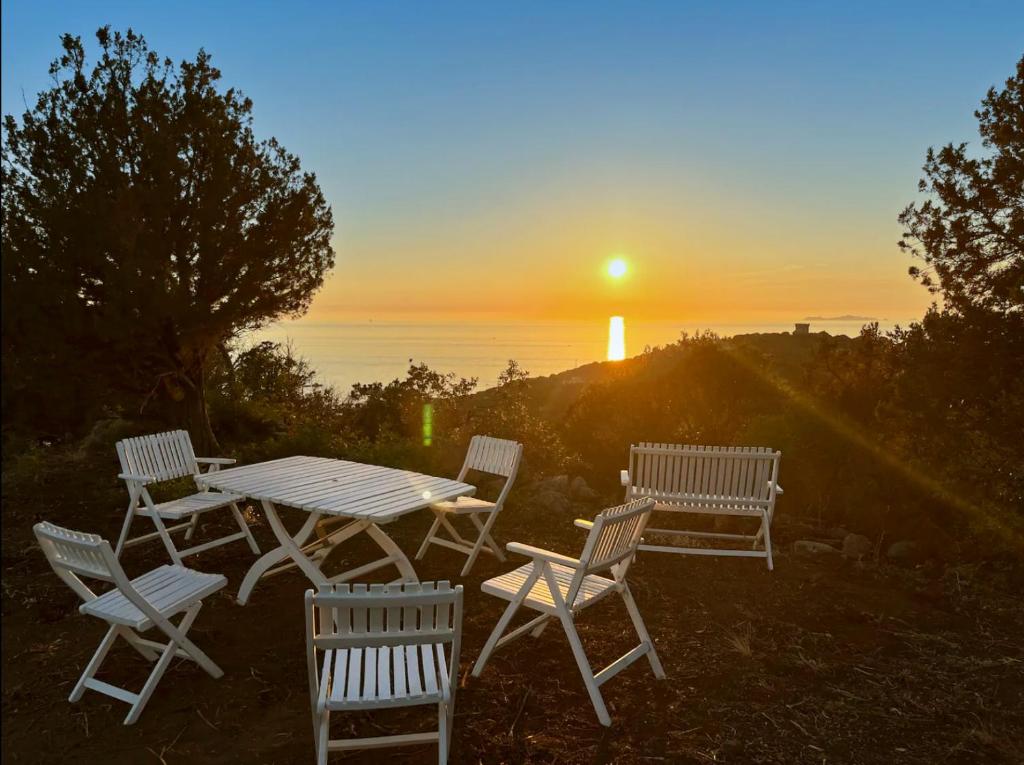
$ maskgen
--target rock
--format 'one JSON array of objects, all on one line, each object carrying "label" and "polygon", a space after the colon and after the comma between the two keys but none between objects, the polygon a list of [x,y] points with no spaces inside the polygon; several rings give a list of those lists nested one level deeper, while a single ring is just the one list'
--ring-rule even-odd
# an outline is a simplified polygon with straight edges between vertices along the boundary
[{"label": "rock", "polygon": [[844,557],[856,560],[860,560],[870,555],[873,550],[873,545],[870,539],[863,535],[852,533],[848,533],[843,540],[842,553]]},{"label": "rock", "polygon": [[831,554],[839,552],[836,548],[824,543],[808,540],[800,540],[793,543],[793,549],[795,553],[812,555]]},{"label": "rock", "polygon": [[835,527],[828,529],[826,536],[831,539],[841,542],[844,542],[849,533],[847,530],[841,527]]},{"label": "rock", "polygon": [[569,497],[565,493],[544,488],[539,491],[530,499],[530,503],[536,507],[548,511],[564,513],[568,511],[571,505]]},{"label": "rock", "polygon": [[572,481],[570,487],[571,495],[575,498],[582,501],[587,502],[593,501],[599,499],[599,494],[588,486],[586,481],[581,476],[577,476]]},{"label": "rock", "polygon": [[896,541],[890,545],[887,551],[887,557],[891,560],[902,563],[916,563],[924,558],[923,551],[921,547],[916,541]]},{"label": "rock", "polygon": [[547,478],[542,482],[543,489],[547,490],[565,493],[567,494],[570,489],[570,483],[568,475],[558,475]]}]

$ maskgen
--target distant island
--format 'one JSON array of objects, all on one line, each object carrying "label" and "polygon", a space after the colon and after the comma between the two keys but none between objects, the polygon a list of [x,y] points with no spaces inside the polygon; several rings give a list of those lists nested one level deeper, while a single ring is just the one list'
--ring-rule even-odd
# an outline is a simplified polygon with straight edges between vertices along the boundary
[{"label": "distant island", "polygon": [[804,321],[810,322],[813,321],[864,321],[869,322],[878,320],[877,318],[873,317],[854,315],[843,315],[839,316],[826,317],[820,316],[813,316],[805,317]]}]

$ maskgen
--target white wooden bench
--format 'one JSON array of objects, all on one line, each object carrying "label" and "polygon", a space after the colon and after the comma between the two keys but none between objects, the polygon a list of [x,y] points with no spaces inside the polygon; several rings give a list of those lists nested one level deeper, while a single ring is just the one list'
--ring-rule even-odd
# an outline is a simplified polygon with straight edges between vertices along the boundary
[{"label": "white wooden bench", "polygon": [[[119,558],[124,548],[160,537],[174,563],[182,566],[182,558],[225,544],[245,539],[254,554],[259,554],[260,550],[238,506],[245,496],[233,493],[211,491],[197,484],[198,493],[160,503],[154,502],[148,487],[153,484],[201,474],[200,463],[209,465],[209,472],[217,472],[221,465],[232,465],[236,460],[225,458],[196,458],[188,432],[179,430],[127,439],[117,442],[116,447],[122,470],[119,477],[127,483],[130,501],[125,520],[115,550]],[[192,540],[201,513],[228,507],[241,531],[178,551],[170,534],[185,530],[184,540]],[[130,539],[128,535],[135,516],[149,516],[153,521],[157,531]],[[177,524],[169,527],[164,524],[164,519]]]},{"label": "white wooden bench", "polygon": [[656,511],[724,517],[746,517],[758,519],[760,524],[756,534],[743,534],[658,528],[647,528],[647,534],[728,540],[735,542],[751,542],[751,549],[698,548],[669,545],[640,544],[639,550],[688,554],[733,556],[766,558],[768,570],[773,569],[770,529],[777,496],[783,493],[778,481],[781,452],[761,447],[719,447],[641,442],[630,447],[629,469],[621,471],[621,481],[626,490],[626,499],[654,498]]}]

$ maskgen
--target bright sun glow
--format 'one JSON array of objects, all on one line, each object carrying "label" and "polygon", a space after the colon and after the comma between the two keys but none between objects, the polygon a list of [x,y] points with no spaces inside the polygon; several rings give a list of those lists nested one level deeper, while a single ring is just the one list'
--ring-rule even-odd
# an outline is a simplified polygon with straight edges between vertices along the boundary
[{"label": "bright sun glow", "polygon": [[617,257],[609,261],[607,268],[608,274],[613,278],[619,278],[625,275],[628,267],[626,262],[622,257]]},{"label": "bright sun glow", "polygon": [[610,319],[607,357],[609,361],[623,360],[625,356],[624,329],[624,318],[621,316],[612,316]]}]

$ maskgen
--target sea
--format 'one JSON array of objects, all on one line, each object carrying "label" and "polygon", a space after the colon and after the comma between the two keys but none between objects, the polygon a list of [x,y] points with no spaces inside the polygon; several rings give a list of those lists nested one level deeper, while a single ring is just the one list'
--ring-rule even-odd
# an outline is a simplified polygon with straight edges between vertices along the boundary
[{"label": "sea", "polygon": [[[343,395],[356,383],[388,382],[404,376],[410,364],[424,363],[436,371],[477,378],[480,389],[495,385],[499,374],[513,359],[533,377],[549,375],[608,358],[609,324],[608,320],[514,321],[501,322],[378,320],[330,322],[299,320],[275,324],[242,338],[240,348],[265,340],[289,344],[294,354],[307,360],[322,383],[332,385]],[[793,332],[794,323],[758,324],[702,323],[687,321],[631,321],[625,316],[624,344],[626,357],[641,354],[646,348],[675,343],[684,331],[692,335],[709,329],[722,337],[754,333]],[[856,336],[867,320],[811,321],[810,331]],[[891,329],[896,322],[879,320],[882,329]]]}]

